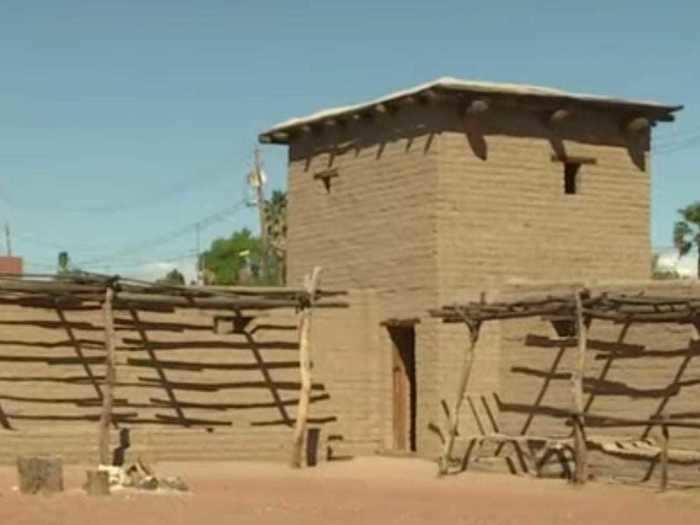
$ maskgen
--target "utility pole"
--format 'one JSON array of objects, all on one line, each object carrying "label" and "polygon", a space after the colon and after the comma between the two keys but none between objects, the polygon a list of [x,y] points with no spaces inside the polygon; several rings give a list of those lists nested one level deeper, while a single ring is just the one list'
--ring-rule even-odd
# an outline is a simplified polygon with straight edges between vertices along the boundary
[{"label": "utility pole", "polygon": [[11,235],[9,223],[6,222],[5,225],[6,247],[7,256],[12,256]]},{"label": "utility pole", "polygon": [[260,264],[261,273],[264,278],[268,278],[267,271],[267,257],[268,253],[267,234],[265,211],[265,197],[264,192],[265,176],[262,168],[262,164],[259,147],[255,147],[254,166],[248,180],[250,185],[255,189],[256,195],[256,204],[259,212],[260,236],[262,247],[262,258]]}]

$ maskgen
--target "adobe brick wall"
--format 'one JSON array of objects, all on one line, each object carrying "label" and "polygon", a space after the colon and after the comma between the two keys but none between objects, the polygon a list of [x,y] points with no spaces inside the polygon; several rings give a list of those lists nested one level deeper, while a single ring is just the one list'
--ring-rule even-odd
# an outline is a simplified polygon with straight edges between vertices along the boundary
[{"label": "adobe brick wall", "polygon": [[[494,111],[485,114],[476,124],[464,125],[454,112],[445,112],[445,130],[439,137],[437,205],[438,271],[443,298],[455,289],[473,286],[484,287],[513,278],[558,280],[565,279],[649,279],[651,257],[649,235],[650,176],[646,159],[646,136],[640,148],[631,148],[619,130],[619,116],[578,112],[572,124],[551,131],[536,113]],[[563,151],[569,157],[588,157],[596,160],[596,164],[581,166],[579,173],[579,192],[575,195],[564,194],[563,163],[551,161],[552,154]]]},{"label": "adobe brick wall", "polygon": [[[594,319],[590,328],[584,385],[587,410],[590,414],[632,419],[646,419],[661,410],[666,414],[697,414],[697,400],[700,393],[700,361],[697,355],[700,342],[690,340],[695,335],[689,326],[670,323],[622,325]],[[499,408],[499,424],[502,432],[515,435],[526,434],[541,436],[568,436],[571,430],[565,425],[563,412],[572,409],[572,397],[569,380],[576,354],[575,344],[565,345],[559,343],[550,324],[536,319],[501,321],[501,373],[500,390],[492,392],[490,402]],[[601,452],[591,454],[591,470],[595,475],[603,477],[623,477],[641,480],[649,473],[658,474],[647,462],[615,458]],[[653,282],[602,285],[591,285],[593,291],[599,286],[607,290],[634,292],[680,297],[700,293],[700,283],[688,281],[675,283]],[[587,434],[617,440],[647,437],[643,428],[598,428],[590,427]],[[672,448],[700,450],[700,430],[672,429]],[[672,466],[672,479],[698,479],[697,468]],[[667,390],[674,385],[681,387],[676,396]],[[654,439],[660,436],[655,428],[647,436]]]},{"label": "adobe brick wall", "polygon": [[[416,346],[418,403],[417,424],[419,454],[430,457],[437,455],[447,416],[443,406],[452,397],[463,353],[464,327],[445,326],[427,317],[426,310],[501,284],[511,278],[544,279],[597,278],[646,278],[650,276],[648,135],[632,146],[620,133],[619,116],[577,110],[576,119],[555,130],[547,129],[540,114],[499,109],[490,111],[475,125],[460,121],[454,104],[409,107],[371,120],[352,121],[292,143],[289,150],[288,266],[290,282],[298,282],[311,265],[324,266],[324,283],[329,286],[376,289],[380,320],[396,317],[417,317]],[[596,158],[597,164],[581,166],[578,195],[564,195],[563,164],[551,161],[553,153]],[[491,351],[476,367],[474,387],[485,395],[500,389],[500,353]],[[375,333],[385,360],[378,371],[386,385],[391,379],[390,346],[384,329],[377,325],[367,328]],[[473,405],[464,406],[463,419],[474,429],[491,415],[479,398]],[[500,329],[490,326],[481,343],[500,347]],[[329,168],[338,170],[328,189],[313,176]],[[390,415],[391,391],[386,387],[385,413]],[[496,418],[498,407],[488,406]],[[390,429],[384,431],[390,444]]]},{"label": "adobe brick wall", "polygon": [[[173,408],[168,390],[160,384],[158,368],[138,340],[139,334],[124,322],[130,317],[127,312],[117,312],[118,384],[115,393],[115,414],[137,414],[119,427],[131,429],[130,458],[139,453],[152,460],[245,459],[287,460],[298,394],[297,316],[292,312],[271,312],[253,321],[245,335],[213,333],[213,312],[181,311],[172,314],[140,313],[162,373],[180,410]],[[85,367],[98,379],[103,372],[102,321],[100,312],[65,312],[86,359],[79,359],[54,310],[0,306],[0,407],[2,411],[0,437],[0,463],[12,463],[19,454],[59,453],[69,462],[95,462],[99,400]],[[310,427],[321,428],[322,448],[330,447],[335,455],[369,454],[381,447],[380,382],[369,381],[381,355],[365,326],[377,323],[372,291],[350,292],[348,309],[317,311],[312,326],[314,365]],[[177,332],[173,322],[185,324],[187,329]],[[111,439],[114,446],[119,441],[115,430]],[[231,426],[216,426],[215,422],[228,422]]]},{"label": "adobe brick wall", "polygon": [[[416,328],[416,363],[419,404],[417,414],[418,446],[420,450],[437,438],[428,429],[437,400],[435,392],[438,375],[435,357],[438,351],[437,323],[425,318],[426,307],[438,303],[437,283],[435,191],[437,183],[437,152],[434,135],[429,129],[438,129],[439,122],[436,115],[427,108],[418,108],[415,113],[402,113],[384,118],[378,125],[361,122],[351,123],[347,129],[327,132],[317,140],[291,145],[288,184],[288,282],[300,282],[302,275],[315,265],[324,266],[323,285],[334,288],[364,288],[377,290],[377,318],[366,329],[377,342],[380,355],[374,373],[382,385],[381,403],[383,446],[391,449],[391,344],[386,329],[380,327],[380,322],[389,318],[423,318]],[[330,192],[314,175],[328,168],[338,169],[338,177],[331,179]],[[375,380],[366,375],[361,381],[367,383]]]}]

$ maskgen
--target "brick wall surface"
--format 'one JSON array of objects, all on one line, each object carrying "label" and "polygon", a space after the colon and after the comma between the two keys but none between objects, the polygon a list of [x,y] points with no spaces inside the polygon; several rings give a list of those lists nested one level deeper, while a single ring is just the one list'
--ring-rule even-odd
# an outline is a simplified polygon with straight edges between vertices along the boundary
[{"label": "brick wall surface", "polygon": [[[118,372],[114,411],[119,424],[111,439],[116,447],[120,429],[129,428],[131,435],[131,454],[143,454],[154,459],[287,459],[299,388],[297,316],[292,312],[271,312],[255,319],[242,334],[216,334],[213,329],[213,313],[181,310],[173,314],[138,313],[150,344],[144,345],[129,312],[116,313]],[[60,453],[69,461],[94,461],[96,454],[97,421],[100,411],[99,385],[103,372],[103,338],[101,312],[66,312],[64,324],[55,311],[4,306],[0,308],[0,418],[0,462],[12,462],[18,454]],[[377,407],[379,384],[369,385],[363,378],[372,377],[377,364],[376,346],[365,327],[373,317],[371,292],[359,292],[348,295],[349,308],[330,311],[317,310],[313,322],[314,378],[309,426],[321,429],[322,451],[330,446],[336,455],[372,453],[381,445],[380,412]]]},{"label": "brick wall surface", "polygon": [[[508,279],[647,278],[650,267],[648,137],[634,143],[621,135],[616,115],[578,111],[575,119],[556,129],[548,129],[539,113],[505,109],[491,110],[477,122],[461,120],[452,102],[404,109],[368,120],[352,121],[292,143],[289,154],[289,274],[291,282],[297,282],[310,267],[320,263],[324,268],[324,283],[330,286],[376,289],[379,321],[395,317],[417,317],[422,321],[416,326],[417,406],[418,453],[432,458],[439,450],[465,344],[464,327],[443,326],[426,316],[427,309],[498,286]],[[475,369],[474,398],[463,406],[462,421],[472,429],[491,427],[499,414],[492,397],[502,379],[499,351],[485,353]],[[375,334],[381,358],[376,372],[384,385],[383,418],[391,418],[391,345],[384,329],[377,324],[367,329]],[[578,195],[564,195],[563,163],[551,161],[553,156],[595,158],[595,163],[580,167]],[[481,344],[498,349],[502,341],[499,327],[489,327],[483,335]],[[318,176],[330,169],[336,171],[327,188]],[[385,444],[391,443],[391,429],[384,425]]]},{"label": "brick wall surface", "polygon": [[[589,414],[631,419],[645,419],[660,413],[697,419],[697,400],[700,393],[700,362],[697,355],[700,347],[691,326],[667,323],[622,325],[595,319],[590,326],[584,383],[585,407]],[[499,423],[502,431],[511,435],[568,436],[572,430],[565,424],[566,412],[573,409],[570,376],[576,355],[576,342],[559,340],[550,323],[536,319],[501,322],[501,378],[499,390],[492,393],[492,401],[499,409]],[[650,470],[648,463],[615,458],[597,452],[591,458],[593,474],[604,476],[616,476],[643,479]],[[650,283],[626,286],[616,285],[613,289],[617,291],[656,293],[665,296],[683,296],[700,293],[700,284],[688,283]],[[658,429],[634,428],[598,428],[590,426],[588,435],[613,440],[658,439]],[[700,450],[700,430],[672,429],[672,448]]]}]

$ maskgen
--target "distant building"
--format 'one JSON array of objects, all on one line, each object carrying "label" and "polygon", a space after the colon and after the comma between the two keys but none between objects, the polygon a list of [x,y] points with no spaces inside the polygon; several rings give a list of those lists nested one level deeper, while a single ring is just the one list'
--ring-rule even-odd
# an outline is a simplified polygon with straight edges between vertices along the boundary
[{"label": "distant building", "polygon": [[0,273],[13,274],[23,274],[23,261],[21,257],[7,256],[0,256]]}]

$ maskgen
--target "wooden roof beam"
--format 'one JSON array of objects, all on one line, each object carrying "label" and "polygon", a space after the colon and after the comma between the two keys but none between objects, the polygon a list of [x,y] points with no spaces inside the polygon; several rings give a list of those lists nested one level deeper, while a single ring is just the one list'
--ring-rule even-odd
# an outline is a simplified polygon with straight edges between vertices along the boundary
[{"label": "wooden roof beam", "polygon": [[438,102],[440,97],[438,93],[433,89],[429,89],[419,93],[417,96],[419,102],[426,105],[433,104]]},{"label": "wooden roof beam", "polygon": [[464,117],[472,117],[479,116],[485,113],[490,110],[491,104],[489,100],[481,98],[476,98],[478,99],[473,99],[466,103],[464,107]]},{"label": "wooden roof beam", "polygon": [[651,123],[650,118],[642,116],[638,116],[631,119],[626,120],[622,122],[623,131],[628,135],[636,135],[649,130]]},{"label": "wooden roof beam", "polygon": [[570,109],[561,108],[554,110],[547,114],[546,121],[547,126],[551,128],[558,126],[562,124],[566,121],[571,119],[573,113]]}]

